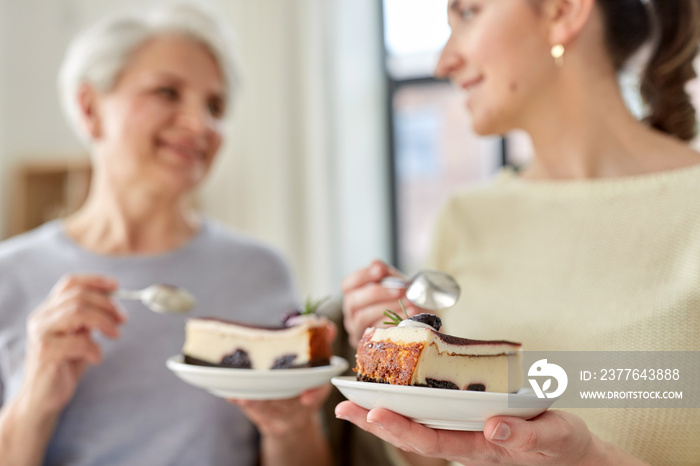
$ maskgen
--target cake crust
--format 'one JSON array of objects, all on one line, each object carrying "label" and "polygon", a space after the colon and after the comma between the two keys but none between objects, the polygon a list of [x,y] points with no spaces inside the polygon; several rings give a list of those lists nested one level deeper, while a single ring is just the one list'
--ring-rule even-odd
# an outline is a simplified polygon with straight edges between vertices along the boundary
[{"label": "cake crust", "polygon": [[402,385],[410,385],[413,374],[413,369],[417,363],[424,345],[419,343],[400,345],[390,342],[370,342],[364,338],[358,347],[356,371],[360,380]]}]

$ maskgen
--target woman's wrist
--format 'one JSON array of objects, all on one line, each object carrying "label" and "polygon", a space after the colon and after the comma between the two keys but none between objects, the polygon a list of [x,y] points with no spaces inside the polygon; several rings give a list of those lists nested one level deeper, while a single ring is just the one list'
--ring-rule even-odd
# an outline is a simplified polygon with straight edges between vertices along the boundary
[{"label": "woman's wrist", "polygon": [[60,415],[61,410],[46,404],[39,400],[30,393],[20,393],[14,401],[9,404],[9,414],[13,425],[21,426],[23,431],[36,433],[36,437],[50,436]]},{"label": "woman's wrist", "polygon": [[591,445],[587,453],[578,464],[581,466],[601,466],[605,465],[616,466],[648,466],[648,464],[623,450],[609,443],[602,440],[593,434],[591,440]]},{"label": "woman's wrist", "polygon": [[0,413],[0,457],[7,458],[10,464],[24,464],[28,465],[41,464],[47,446],[55,427],[60,411],[46,409],[31,401],[31,397],[26,394],[20,394],[17,398],[5,405]]},{"label": "woman's wrist", "polygon": [[320,414],[314,413],[302,422],[298,422],[288,425],[283,429],[270,430],[266,432],[262,431],[260,433],[263,439],[277,442],[281,444],[289,444],[311,438],[319,435],[323,436],[323,429]]},{"label": "woman's wrist", "polygon": [[283,431],[262,433],[262,454],[264,466],[283,465],[287,466],[296,465],[327,465],[331,464],[330,446],[325,436],[320,415],[313,415],[308,422]]},{"label": "woman's wrist", "polygon": [[30,384],[21,388],[16,398],[10,403],[13,409],[14,415],[23,420],[24,423],[30,424],[38,428],[44,425],[49,424],[53,425],[60,415],[64,407],[51,402],[44,393],[37,393]]}]

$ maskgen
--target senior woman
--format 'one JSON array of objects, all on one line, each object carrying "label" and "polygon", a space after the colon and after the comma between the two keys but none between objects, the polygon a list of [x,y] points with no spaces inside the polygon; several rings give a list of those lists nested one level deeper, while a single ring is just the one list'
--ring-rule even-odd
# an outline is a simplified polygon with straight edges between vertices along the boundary
[{"label": "senior woman", "polygon": [[117,303],[109,295],[119,287],[138,289],[157,282],[181,285],[198,297],[197,313],[264,324],[276,323],[281,313],[298,305],[288,269],[278,254],[254,240],[230,232],[191,209],[188,196],[205,180],[222,142],[222,118],[229,111],[239,78],[227,29],[208,14],[190,6],[166,6],[145,14],[109,18],[87,30],[70,47],[60,74],[60,89],[70,121],[89,147],[93,164],[93,176],[87,201],[75,214],[0,244],[0,456],[3,464],[217,465],[290,464],[326,464],[330,455],[317,412],[329,389],[312,390],[295,399],[278,402],[237,403],[240,408],[177,380],[165,367],[167,357],[177,353],[183,342],[184,317],[156,315],[137,303]]}]

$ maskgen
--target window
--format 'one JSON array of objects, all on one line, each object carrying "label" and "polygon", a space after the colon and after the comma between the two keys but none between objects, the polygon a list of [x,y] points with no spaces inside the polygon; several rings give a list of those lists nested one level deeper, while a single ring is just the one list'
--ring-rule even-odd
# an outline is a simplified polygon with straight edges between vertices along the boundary
[{"label": "window", "polygon": [[463,186],[489,178],[501,166],[500,138],[481,138],[471,133],[469,117],[456,90],[449,83],[434,81],[398,83],[392,95],[394,154],[393,166],[395,202],[396,264],[408,273],[417,270],[424,261],[429,249],[433,224],[439,209],[450,193]]},{"label": "window", "polygon": [[392,158],[394,264],[410,275],[422,266],[429,251],[433,223],[440,207],[450,193],[459,188],[489,178],[503,162],[501,138],[482,138],[472,133],[469,117],[460,94],[450,83],[432,78],[432,74],[442,48],[449,35],[446,0],[384,0],[384,29],[386,68],[389,82]]}]

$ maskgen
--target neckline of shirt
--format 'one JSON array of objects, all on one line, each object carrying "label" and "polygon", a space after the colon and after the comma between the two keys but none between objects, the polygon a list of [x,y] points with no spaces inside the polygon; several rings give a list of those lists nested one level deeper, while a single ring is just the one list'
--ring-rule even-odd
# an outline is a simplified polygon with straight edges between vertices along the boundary
[{"label": "neckline of shirt", "polygon": [[691,166],[638,175],[615,177],[581,179],[541,180],[532,180],[520,178],[512,168],[508,167],[502,169],[495,178],[496,186],[512,188],[522,191],[553,193],[592,194],[611,194],[627,192],[634,192],[671,186],[678,186],[682,182],[693,182],[692,186],[700,188],[700,163]]},{"label": "neckline of shirt", "polygon": [[112,254],[103,254],[92,251],[85,248],[74,240],[67,233],[63,221],[58,219],[48,223],[47,226],[53,229],[59,241],[66,247],[78,253],[98,260],[116,262],[139,261],[147,262],[150,261],[166,261],[178,256],[183,255],[196,248],[205,238],[210,227],[208,220],[203,218],[199,228],[195,235],[185,243],[169,251],[152,254],[126,254],[122,255]]}]

